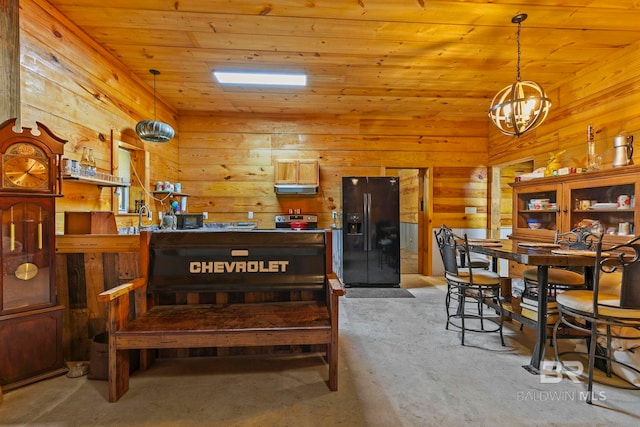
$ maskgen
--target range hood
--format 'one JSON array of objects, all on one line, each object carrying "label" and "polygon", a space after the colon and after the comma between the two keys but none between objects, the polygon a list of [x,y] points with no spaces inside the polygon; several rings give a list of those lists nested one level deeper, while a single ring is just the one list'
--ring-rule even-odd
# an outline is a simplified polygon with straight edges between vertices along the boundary
[{"label": "range hood", "polygon": [[275,194],[299,194],[301,195],[306,194],[308,195],[317,194],[318,190],[318,186],[316,185],[287,184],[275,184]]}]

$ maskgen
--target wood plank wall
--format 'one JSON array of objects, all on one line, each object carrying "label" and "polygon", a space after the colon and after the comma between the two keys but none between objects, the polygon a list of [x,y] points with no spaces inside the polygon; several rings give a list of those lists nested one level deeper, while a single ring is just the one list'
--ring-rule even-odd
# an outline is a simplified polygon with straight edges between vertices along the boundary
[{"label": "wood plank wall", "polygon": [[[181,183],[184,191],[193,195],[188,202],[192,212],[208,211],[210,221],[247,221],[247,212],[254,212],[254,219],[263,228],[273,228],[274,215],[293,209],[318,214],[320,227],[328,227],[331,222],[331,210],[341,210],[341,176],[385,176],[387,169],[410,168],[434,168],[434,185],[440,189],[434,196],[433,204],[437,206],[435,220],[447,219],[455,227],[486,227],[486,143],[487,123],[413,117],[393,118],[371,118],[322,115],[316,116],[281,116],[244,114],[182,113],[179,120],[181,134],[179,159]],[[275,159],[318,159],[320,167],[320,192],[314,196],[277,196],[273,189],[273,165]],[[464,206],[477,206],[480,213],[476,218],[464,217]]]},{"label": "wood plank wall", "polygon": [[[587,127],[590,123],[594,127],[597,152],[602,153],[602,169],[611,168],[614,153],[613,148],[614,137],[624,130],[637,138],[640,137],[640,58],[638,54],[640,43],[634,43],[608,58],[604,58],[598,66],[582,70],[570,80],[559,82],[554,86],[545,89],[553,103],[552,108],[546,121],[532,133],[519,138],[505,137],[491,127],[489,151],[490,163],[494,165],[508,164],[526,159],[533,159],[535,168],[546,166],[551,152],[566,151],[561,157],[562,166],[573,167],[586,167],[587,155]],[[634,153],[635,164],[640,161],[640,150],[636,149]],[[536,76],[527,76],[534,80]]]},{"label": "wood plank wall", "polygon": [[[486,190],[479,190],[482,197],[477,197],[478,176],[486,177],[486,172],[474,173],[487,165],[487,121],[465,122],[458,116],[447,118],[398,117],[287,116],[203,113],[179,115],[159,100],[158,119],[168,122],[178,130],[176,138],[169,144],[143,144],[149,154],[150,181],[181,181],[184,192],[191,194],[189,212],[211,212],[210,221],[247,221],[247,212],[252,211],[261,227],[273,227],[273,215],[294,208],[320,215],[320,226],[328,227],[331,222],[331,211],[340,209],[340,177],[344,175],[385,175],[385,168],[442,168],[435,179],[442,191],[433,198],[438,207],[435,213],[456,227],[487,226],[484,212],[472,219],[463,216],[464,206],[479,204],[479,211],[486,211]],[[22,117],[26,127],[38,121],[46,124],[59,136],[69,141],[64,149],[67,157],[79,160],[83,146],[94,148],[100,170],[108,171],[111,166],[111,132],[115,143],[138,144],[133,128],[138,120],[151,117],[153,102],[152,88],[137,78],[106,51],[98,46],[43,0],[24,0],[21,4]],[[273,161],[278,158],[318,158],[321,166],[321,193],[314,197],[276,196],[273,191]],[[57,203],[56,230],[63,231],[63,210],[109,210],[113,208],[111,190],[65,181],[64,197]],[[470,196],[458,202],[453,195],[469,193],[461,176],[475,176]],[[138,218],[118,216],[118,225],[132,225]]]},{"label": "wood plank wall", "polygon": [[[151,180],[175,181],[178,167],[178,138],[166,144],[143,143],[135,134],[134,127],[139,120],[153,118],[153,88],[138,78],[107,51],[99,46],[43,0],[20,0],[21,117],[23,126],[36,128],[36,120],[46,125],[58,136],[68,141],[65,146],[65,157],[79,160],[84,146],[94,149],[98,170],[109,173],[112,168],[112,144],[126,143],[135,146],[140,146],[149,152],[150,163],[153,169]],[[109,188],[100,189],[96,186],[65,181],[63,188],[64,197],[57,201],[56,231],[63,231],[63,211],[68,210],[112,210],[112,192]],[[158,98],[157,118],[177,128],[177,114]],[[125,222],[137,222],[137,217],[118,219]],[[144,170],[138,172],[144,177]]]},{"label": "wood plank wall", "polygon": [[[531,134],[516,138],[502,136],[484,121],[465,123],[456,118],[304,116],[285,117],[264,115],[199,113],[179,115],[159,100],[158,118],[171,124],[180,132],[170,144],[144,144],[149,153],[150,181],[181,180],[186,191],[194,195],[190,203],[190,211],[211,211],[213,220],[245,220],[249,210],[253,211],[262,227],[272,224],[272,216],[291,207],[320,214],[321,226],[330,225],[330,211],[340,209],[339,178],[343,175],[384,175],[386,168],[411,167],[433,167],[433,224],[448,223],[455,227],[486,227],[486,166],[511,164],[532,158],[536,167],[545,165],[550,152],[567,149],[561,160],[568,166],[584,166],[586,159],[586,127],[590,123],[596,128],[596,143],[603,156],[604,167],[609,167],[613,157],[613,137],[622,130],[637,132],[640,127],[640,61],[637,43],[604,60],[602,66],[580,72],[572,79],[547,88],[554,105],[547,122]],[[25,126],[34,126],[35,121],[42,121],[57,134],[68,140],[64,153],[71,158],[79,158],[83,146],[94,148],[101,171],[111,168],[111,131],[115,142],[139,143],[132,130],[138,120],[150,117],[153,103],[152,88],[136,77],[106,51],[98,46],[43,0],[22,0],[21,5],[21,75],[22,120]],[[272,189],[273,159],[290,157],[318,158],[321,166],[321,192],[317,197],[275,196]],[[62,231],[62,210],[99,210],[112,208],[110,190],[65,182],[65,197],[58,202],[57,230]],[[480,214],[469,217],[464,215],[464,206],[478,206]]]},{"label": "wood plank wall", "polygon": [[418,169],[388,169],[386,175],[389,176],[398,176],[400,179],[400,222],[417,224],[420,207],[419,204],[419,182]]}]

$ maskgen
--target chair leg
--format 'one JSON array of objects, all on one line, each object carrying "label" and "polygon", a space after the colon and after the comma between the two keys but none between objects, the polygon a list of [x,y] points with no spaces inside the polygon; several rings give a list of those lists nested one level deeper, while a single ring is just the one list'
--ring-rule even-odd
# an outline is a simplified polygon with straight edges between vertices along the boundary
[{"label": "chair leg", "polygon": [[611,337],[611,326],[607,324],[606,329],[606,335],[607,333],[606,340],[607,347],[606,352],[606,371],[607,377],[611,377],[612,373],[612,361],[611,361],[613,356],[611,342],[612,338]]},{"label": "chair leg", "polygon": [[447,292],[445,298],[445,306],[447,319],[446,320],[445,330],[448,330],[450,321],[450,312],[451,292],[451,285],[447,283]]},{"label": "chair leg", "polygon": [[480,319],[480,330],[484,330],[483,308],[484,298],[483,289],[482,291],[482,288],[479,292],[478,299],[478,312]]},{"label": "chair leg", "polygon": [[499,310],[499,320],[500,318],[499,325],[499,333],[502,346],[505,346],[505,343],[503,335],[503,329],[504,319],[503,315],[504,311],[502,305],[501,298],[500,300],[500,295],[499,293],[497,299]]},{"label": "chair leg", "polygon": [[[447,318],[445,329],[448,330],[450,325],[460,329],[461,337],[461,345],[465,346],[465,336],[467,329],[474,332],[499,332],[502,346],[506,346],[504,338],[503,331],[504,318],[503,320],[504,310],[499,295],[499,289],[492,288],[487,290],[482,287],[469,287],[461,284],[449,284],[448,291],[445,297],[445,307]],[[494,299],[496,294],[498,295],[496,300],[499,306],[496,310],[496,314],[501,318],[494,321],[493,316],[489,316],[485,319],[485,309],[484,304],[488,298]],[[466,309],[467,296],[471,297],[469,304],[477,304],[475,309],[470,306],[468,313]],[[498,327],[491,328],[485,324],[485,320],[495,323]],[[468,326],[469,317],[474,320],[471,325]],[[455,307],[450,307],[454,300],[458,305]],[[475,327],[475,320],[479,322],[479,328]],[[486,293],[490,291],[492,297],[488,297]],[[470,289],[474,292],[472,296]]]},{"label": "chair leg", "polygon": [[593,378],[594,374],[595,362],[595,353],[597,342],[597,327],[595,321],[591,326],[591,341],[589,347],[588,370],[588,393],[586,401],[588,404],[592,404]]},{"label": "chair leg", "polygon": [[460,293],[460,306],[462,310],[461,317],[461,345],[465,346],[464,345],[465,331],[465,317],[464,313],[465,307],[466,302],[465,301],[466,297],[465,292],[467,292],[463,289]]}]

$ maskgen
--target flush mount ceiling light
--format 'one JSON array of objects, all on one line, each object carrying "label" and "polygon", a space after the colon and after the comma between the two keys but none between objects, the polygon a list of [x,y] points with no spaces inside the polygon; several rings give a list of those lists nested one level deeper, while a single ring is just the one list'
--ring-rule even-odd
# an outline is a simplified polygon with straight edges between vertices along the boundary
[{"label": "flush mount ceiling light", "polygon": [[173,138],[175,133],[173,128],[169,124],[157,121],[156,120],[156,76],[161,73],[153,68],[148,71],[154,76],[154,120],[145,120],[138,122],[135,129],[139,137],[143,140],[151,142],[168,142]]},{"label": "flush mount ceiling light", "polygon": [[233,84],[283,86],[306,86],[306,75],[301,73],[279,73],[257,72],[243,72],[221,71],[212,71],[219,84]]},{"label": "flush mount ceiling light", "polygon": [[520,37],[521,23],[527,18],[527,14],[520,14],[513,17],[511,23],[518,23],[517,36],[517,73],[515,83],[506,87],[497,93],[493,99],[488,114],[492,122],[503,134],[518,137],[524,133],[537,127],[545,120],[551,106],[551,102],[540,85],[532,81],[521,81],[520,70]]}]

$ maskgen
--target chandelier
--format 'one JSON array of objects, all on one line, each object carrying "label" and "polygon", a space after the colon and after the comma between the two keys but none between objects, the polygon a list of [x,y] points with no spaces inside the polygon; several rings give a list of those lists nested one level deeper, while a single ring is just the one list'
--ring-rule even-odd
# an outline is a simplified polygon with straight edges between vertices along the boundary
[{"label": "chandelier", "polygon": [[524,133],[537,127],[545,120],[551,106],[551,102],[540,85],[532,81],[521,81],[520,70],[520,59],[521,55],[520,44],[520,37],[521,23],[527,18],[527,14],[518,14],[512,18],[511,23],[518,23],[517,36],[517,73],[515,82],[501,90],[494,96],[488,114],[494,124],[503,134],[518,137]]},{"label": "chandelier", "polygon": [[174,129],[169,124],[157,121],[156,120],[156,76],[161,73],[153,68],[148,71],[154,76],[154,120],[145,120],[138,122],[135,129],[138,136],[143,140],[153,142],[169,142],[174,136]]}]

